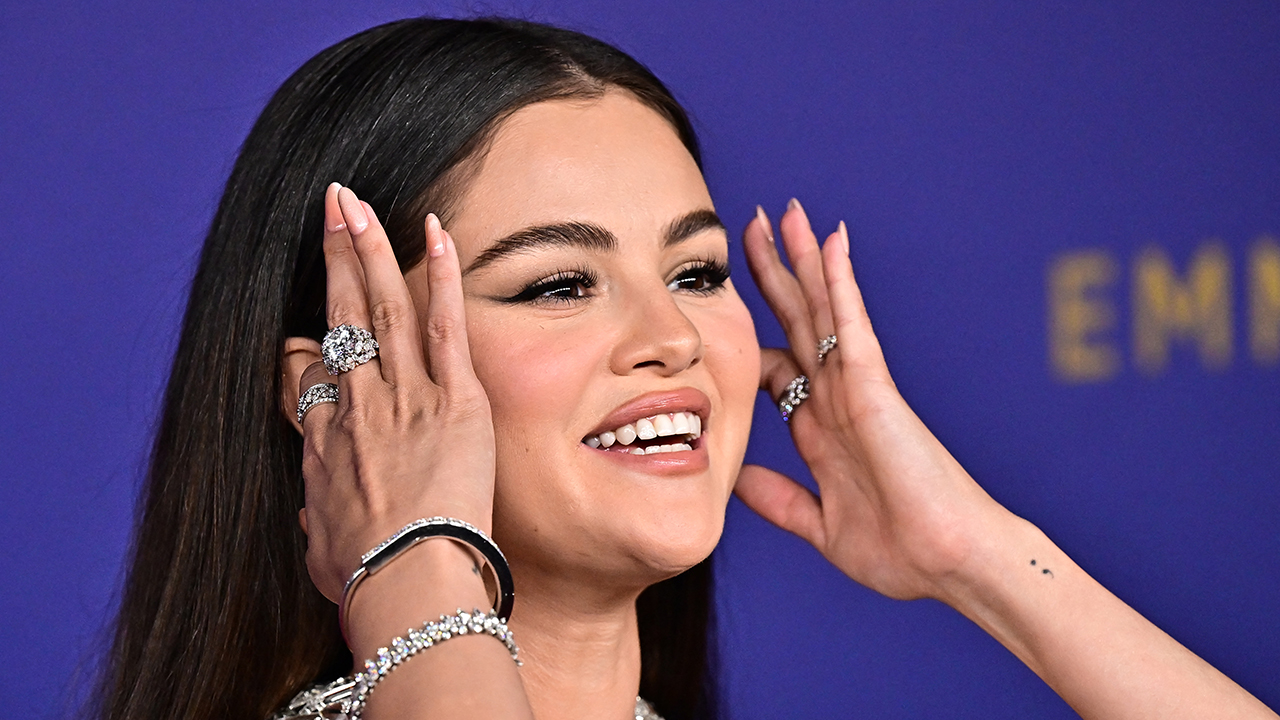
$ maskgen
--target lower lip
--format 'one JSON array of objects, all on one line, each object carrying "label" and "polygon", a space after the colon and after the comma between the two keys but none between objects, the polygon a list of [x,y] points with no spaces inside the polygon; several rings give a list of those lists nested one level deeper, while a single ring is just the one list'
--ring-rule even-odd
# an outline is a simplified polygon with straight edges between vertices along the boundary
[{"label": "lower lip", "polygon": [[709,465],[709,456],[705,446],[705,434],[695,442],[692,450],[637,455],[629,452],[609,451],[592,448],[584,444],[580,444],[581,448],[594,456],[616,463],[621,467],[650,474],[671,475],[689,473],[705,470]]}]

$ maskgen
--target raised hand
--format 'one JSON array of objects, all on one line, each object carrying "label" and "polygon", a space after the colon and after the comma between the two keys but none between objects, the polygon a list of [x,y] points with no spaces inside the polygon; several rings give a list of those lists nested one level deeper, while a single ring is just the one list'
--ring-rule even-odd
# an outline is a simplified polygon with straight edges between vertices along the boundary
[{"label": "raised hand", "polygon": [[[804,538],[845,573],[867,586],[897,599],[941,595],[940,582],[967,559],[971,541],[990,518],[1009,515],[976,484],[914,414],[898,392],[886,366],[853,275],[844,223],[819,246],[803,208],[793,200],[780,222],[782,242],[794,273],[782,263],[768,219],[761,209],[744,234],[744,242],[751,271],[764,296],[786,332],[791,350],[763,350],[761,388],[777,399],[791,380],[802,373],[811,379],[810,396],[790,420],[794,441],[819,486],[820,497],[775,471],[750,464],[743,469],[734,490],[745,503],[771,522]],[[832,334],[839,343],[819,364],[817,342]]]},{"label": "raised hand", "polygon": [[[417,312],[383,228],[372,208],[349,189],[333,184],[326,193],[324,253],[327,272],[327,317],[330,328],[348,324],[372,331],[380,346],[378,357],[332,378],[321,362],[312,363],[302,374],[298,392],[320,383],[333,382],[339,386],[339,403],[315,405],[303,419],[306,507],[302,518],[308,537],[307,565],[315,586],[335,603],[364,553],[413,519],[441,515],[463,519],[488,532],[491,528],[494,478],[494,437],[487,398],[472,368],[467,342],[459,264],[453,241],[431,214],[425,224],[429,286],[425,355]],[[441,609],[485,604],[483,584],[465,568],[462,573],[463,593],[442,599]],[[405,559],[452,553],[453,570],[468,563],[466,552],[447,542],[426,544]],[[379,577],[361,587],[359,605],[386,611],[387,603],[377,602]],[[429,617],[415,612],[388,625],[396,631]],[[398,560],[387,567],[386,575],[414,563]],[[386,642],[392,636],[370,632],[372,642]]]},{"label": "raised hand", "polygon": [[[932,597],[944,601],[985,629],[1036,672],[1085,718],[1119,719],[1228,717],[1277,718],[1273,712],[1103,588],[1030,523],[1018,518],[990,498],[950,455],[905,403],[890,377],[852,273],[844,224],[819,247],[803,209],[794,200],[780,222],[783,244],[795,274],[783,266],[763,210],[745,232],[745,247],[755,280],[786,331],[792,350],[768,350],[763,353],[761,387],[777,398],[792,379],[802,373],[811,378],[810,397],[791,416],[792,437],[819,486],[819,497],[780,473],[758,466],[744,466],[735,488],[737,496],[766,519],[805,538],[842,571],[868,587],[895,598]],[[817,356],[817,340],[835,334],[839,345],[820,363]]]}]

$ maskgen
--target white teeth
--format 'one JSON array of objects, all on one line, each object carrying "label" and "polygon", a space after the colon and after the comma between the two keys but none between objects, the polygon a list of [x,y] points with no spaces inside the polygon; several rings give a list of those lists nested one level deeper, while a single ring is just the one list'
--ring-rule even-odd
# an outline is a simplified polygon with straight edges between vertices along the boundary
[{"label": "white teeth", "polygon": [[635,424],[636,435],[639,439],[648,440],[657,437],[657,432],[652,422],[648,418],[638,420]]},{"label": "white teeth", "polygon": [[629,452],[634,455],[643,455],[647,454],[646,450],[638,447],[633,449]]},{"label": "white teeth", "polygon": [[[587,445],[595,449],[609,448],[616,444],[624,446],[630,445],[637,440],[649,440],[659,437],[675,437],[687,441],[701,437],[702,422],[699,416],[692,412],[676,412],[676,413],[656,415],[620,427],[611,432],[607,431],[583,440]],[[686,441],[671,445],[657,445],[647,449],[647,452],[674,451],[690,448]]]},{"label": "white teeth", "polygon": [[634,425],[629,424],[619,428],[615,432],[617,441],[623,445],[630,445],[637,437],[637,433]]},{"label": "white teeth", "polygon": [[650,446],[645,449],[645,454],[655,454],[661,451],[662,446]]},{"label": "white teeth", "polygon": [[672,418],[665,414],[654,417],[652,422],[657,436],[668,436],[676,434]]}]

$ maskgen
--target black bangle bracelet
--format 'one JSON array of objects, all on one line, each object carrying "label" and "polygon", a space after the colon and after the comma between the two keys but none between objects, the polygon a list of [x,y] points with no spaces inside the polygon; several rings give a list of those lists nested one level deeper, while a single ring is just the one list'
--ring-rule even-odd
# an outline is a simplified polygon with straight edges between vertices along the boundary
[{"label": "black bangle bracelet", "polygon": [[435,537],[445,537],[465,544],[481,553],[494,574],[499,594],[494,604],[494,612],[504,623],[510,616],[514,603],[514,587],[509,565],[497,545],[482,531],[467,522],[453,518],[433,517],[416,520],[403,527],[389,538],[363,555],[360,566],[353,574],[344,587],[340,605],[340,624],[345,638],[347,623],[347,614],[351,598],[357,586],[367,577],[375,573],[396,557],[417,543]]}]

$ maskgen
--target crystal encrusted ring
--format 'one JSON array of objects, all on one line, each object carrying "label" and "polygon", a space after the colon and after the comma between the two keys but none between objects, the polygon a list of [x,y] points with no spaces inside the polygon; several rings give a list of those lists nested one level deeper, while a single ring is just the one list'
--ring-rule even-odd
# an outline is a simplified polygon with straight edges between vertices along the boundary
[{"label": "crystal encrusted ring", "polygon": [[300,396],[296,412],[298,421],[301,425],[307,412],[315,406],[324,403],[337,403],[339,399],[339,389],[337,385],[332,383],[320,383],[309,388]]},{"label": "crystal encrusted ring", "polygon": [[339,375],[371,360],[378,355],[379,346],[372,333],[354,325],[344,324],[327,331],[322,343],[322,359],[330,375]]},{"label": "crystal encrusted ring", "polygon": [[798,407],[810,396],[809,389],[809,379],[804,375],[800,375],[791,381],[785,389],[777,404],[784,421],[789,422],[791,416]]},{"label": "crystal encrusted ring", "polygon": [[837,347],[838,343],[837,336],[833,334],[825,337],[817,342],[817,360],[820,365],[824,363],[828,354]]}]

